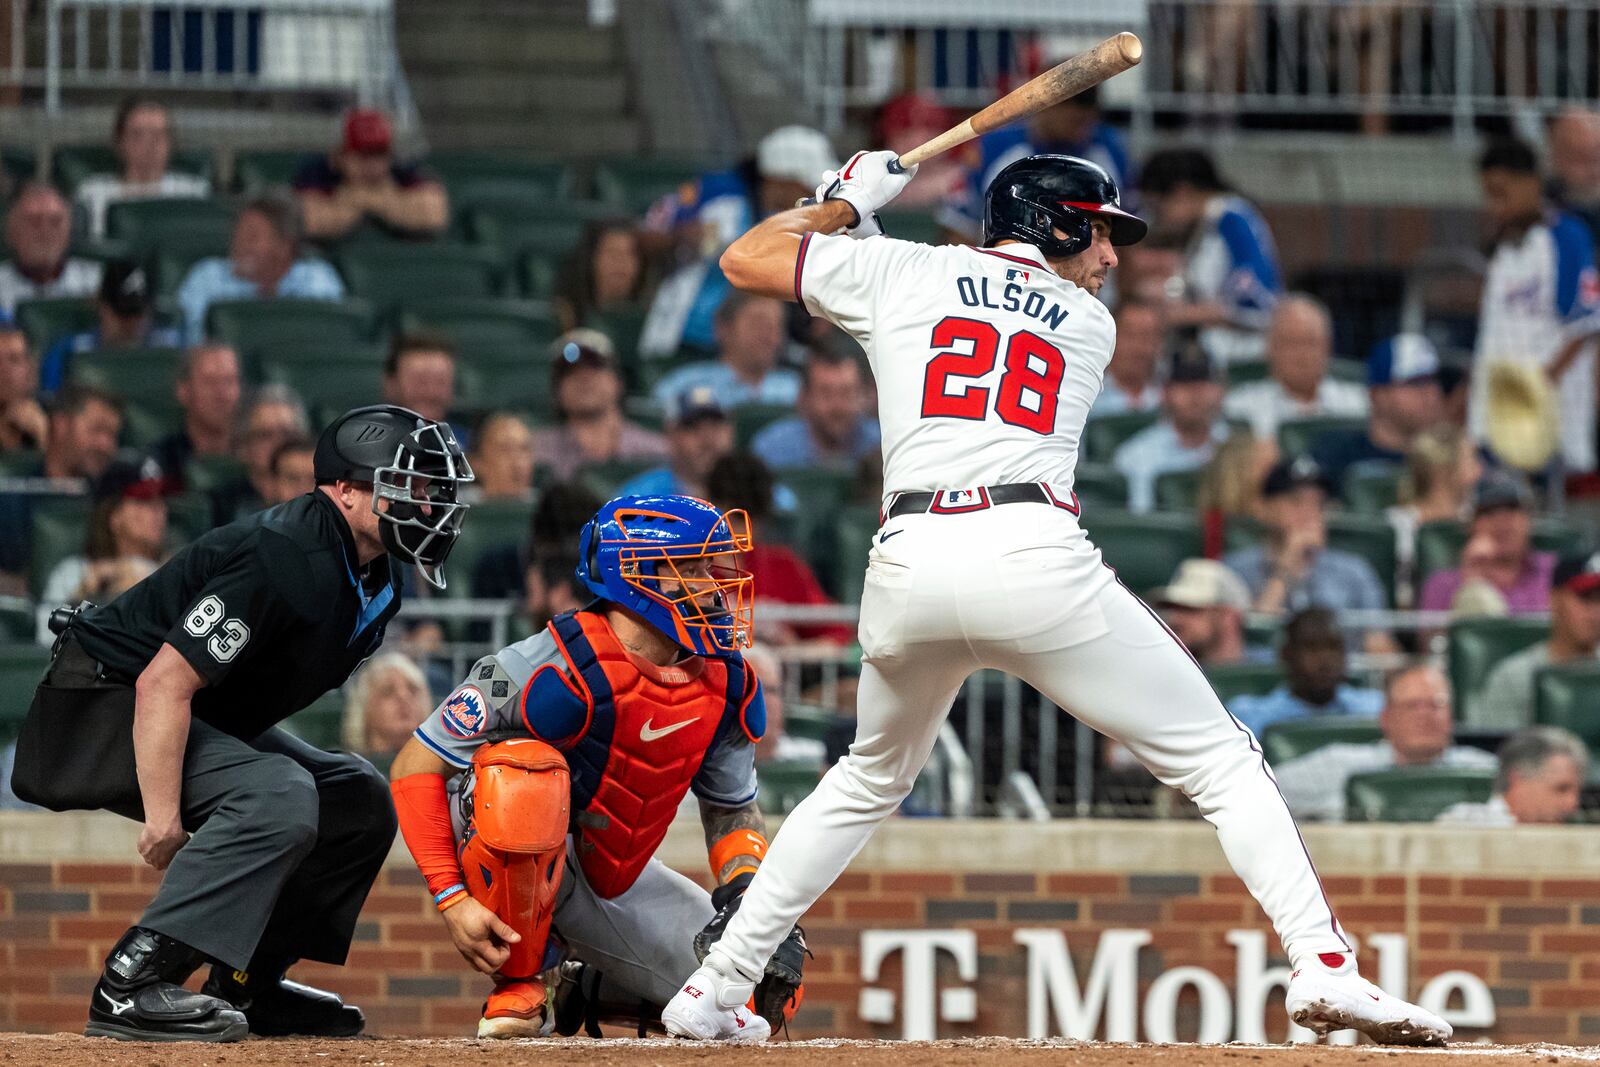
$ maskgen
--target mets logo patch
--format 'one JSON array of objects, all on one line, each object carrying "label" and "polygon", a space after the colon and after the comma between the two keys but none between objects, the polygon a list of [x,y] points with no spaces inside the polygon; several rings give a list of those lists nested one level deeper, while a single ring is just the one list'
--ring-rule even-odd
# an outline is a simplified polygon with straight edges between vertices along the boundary
[{"label": "mets logo patch", "polygon": [[463,685],[447,698],[442,707],[442,721],[447,731],[460,738],[470,738],[482,732],[487,723],[486,701],[481,691],[473,685]]}]

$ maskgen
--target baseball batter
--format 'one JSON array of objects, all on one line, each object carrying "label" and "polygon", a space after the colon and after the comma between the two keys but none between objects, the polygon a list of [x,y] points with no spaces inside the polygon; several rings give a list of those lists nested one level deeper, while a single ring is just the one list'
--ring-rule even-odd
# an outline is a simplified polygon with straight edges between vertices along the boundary
[{"label": "baseball batter", "polygon": [[963,680],[980,668],[1006,670],[1135,754],[1160,780],[1189,796],[1215,828],[1229,860],[1270,918],[1294,966],[1286,1001],[1294,1021],[1320,1032],[1351,1027],[1389,1043],[1440,1044],[1452,1034],[1450,1024],[1364,980],[1254,735],[1227,713],[1182,645],[1106,565],[1079,525],[1074,472],[1081,432],[1112,352],[1114,322],[1095,296],[1117,260],[1116,247],[1141,240],[1147,225],[1121,208],[1116,184],[1099,167],[1075,157],[1040,155],[1018,161],[999,173],[987,192],[983,247],[929,247],[882,237],[874,216],[912,177],[890,171],[891,152],[860,152],[825,177],[815,204],[774,216],[744,234],[724,255],[721,265],[737,288],[793,299],[851,333],[865,348],[877,379],[885,458],[883,520],[869,557],[859,632],[863,653],[856,742],[785,823],[721,938],[663,1012],[669,1032],[706,1041],[729,1032],[728,1016],[747,1001],[769,955],[910,791]]}]

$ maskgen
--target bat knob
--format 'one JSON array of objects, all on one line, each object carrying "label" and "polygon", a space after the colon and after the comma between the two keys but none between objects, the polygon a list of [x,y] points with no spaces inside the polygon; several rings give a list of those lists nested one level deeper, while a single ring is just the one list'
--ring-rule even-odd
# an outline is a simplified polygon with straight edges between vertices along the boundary
[{"label": "bat knob", "polygon": [[886,164],[886,168],[889,173],[898,175],[904,173],[905,169],[902,165],[897,157],[892,159]]}]

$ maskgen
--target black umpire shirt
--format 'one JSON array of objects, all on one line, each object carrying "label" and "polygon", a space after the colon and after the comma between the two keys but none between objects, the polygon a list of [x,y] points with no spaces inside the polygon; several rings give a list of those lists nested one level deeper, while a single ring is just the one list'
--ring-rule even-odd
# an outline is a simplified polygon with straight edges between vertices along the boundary
[{"label": "black umpire shirt", "polygon": [[220,730],[244,739],[252,738],[346,681],[355,668],[381,645],[387,623],[401,607],[402,575],[385,554],[360,569],[351,529],[332,501],[319,490],[211,531],[185,547],[162,567],[109,604],[85,612],[74,623],[71,631],[88,654],[101,662],[111,680],[132,684],[164,644],[172,644],[207,683],[192,700],[193,714]]}]

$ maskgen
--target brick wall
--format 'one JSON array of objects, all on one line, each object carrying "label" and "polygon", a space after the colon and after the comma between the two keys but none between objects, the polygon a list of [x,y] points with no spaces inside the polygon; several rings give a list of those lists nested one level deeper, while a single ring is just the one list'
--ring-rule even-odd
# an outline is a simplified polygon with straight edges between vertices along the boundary
[{"label": "brick wall", "polygon": [[[973,1024],[942,1024],[941,1035],[1025,1034],[1025,954],[1012,935],[1020,927],[1063,929],[1082,982],[1100,933],[1111,928],[1149,929],[1154,941],[1139,955],[1140,993],[1161,972],[1181,965],[1198,965],[1233,986],[1235,955],[1227,931],[1267,927],[1240,883],[1211,862],[1123,872],[953,871],[948,863],[874,865],[869,852],[862,870],[850,871],[805,920],[816,958],[808,965],[807,999],[793,1036],[899,1036],[898,1028],[859,1021],[861,932],[872,929],[960,928],[975,932],[979,952],[978,1017]],[[1346,928],[1362,939],[1377,932],[1405,934],[1410,942],[1411,994],[1440,972],[1465,969],[1492,988],[1497,1013],[1494,1040],[1587,1043],[1600,1039],[1600,878],[1412,873],[1325,876]],[[0,1030],[80,1030],[90,990],[104,954],[153,892],[156,876],[133,862],[43,860],[0,864]],[[486,982],[467,969],[453,948],[402,853],[385,870],[366,905],[348,968],[303,965],[297,973],[306,980],[335,989],[365,1008],[374,1031],[394,1035],[458,1035],[471,1032]],[[899,956],[889,959],[875,987],[900,990]],[[1283,1033],[1281,997],[1269,999],[1268,1035]],[[1180,1001],[1178,1033],[1193,1036],[1193,999]],[[991,840],[985,855],[1020,855]],[[957,981],[947,958],[939,965],[942,979]],[[703,881],[703,870],[680,860],[676,864]]]}]

